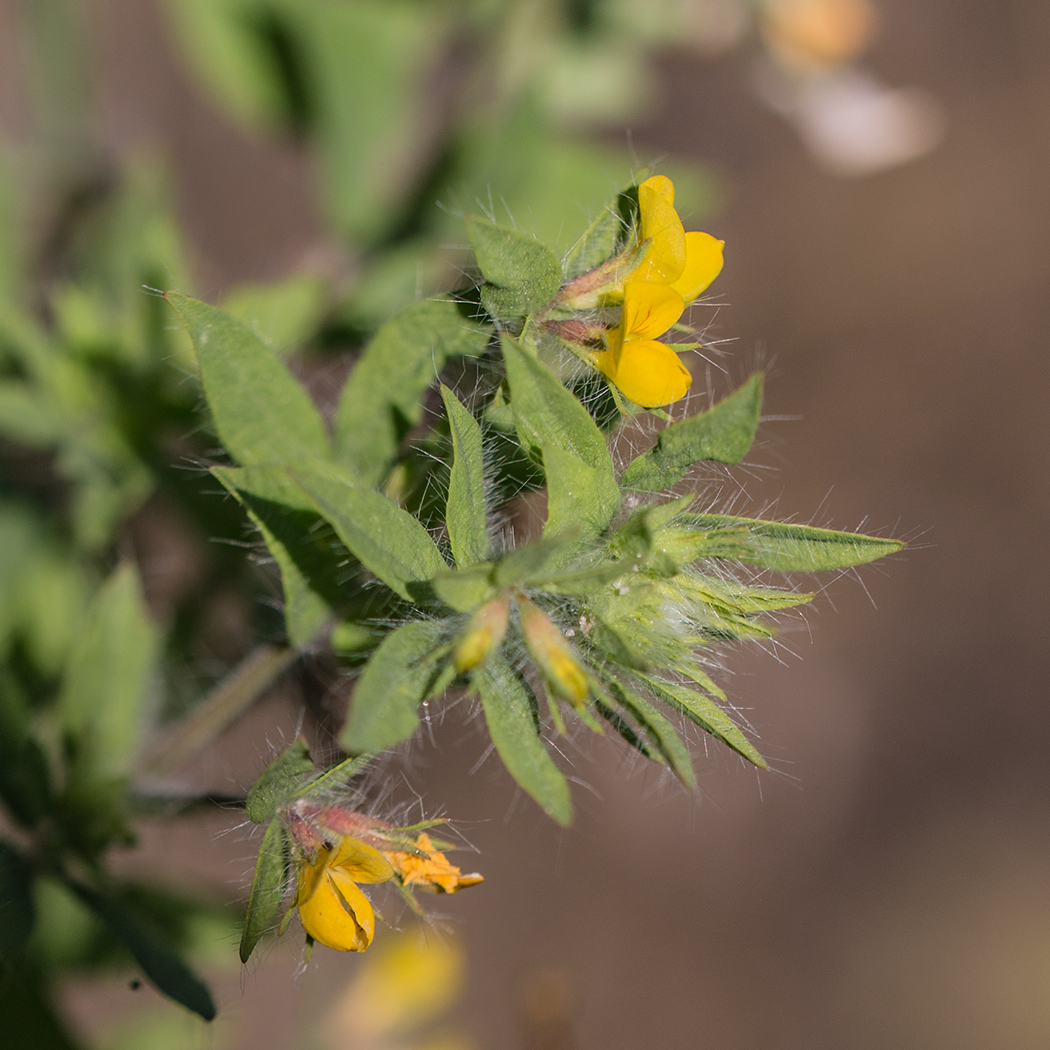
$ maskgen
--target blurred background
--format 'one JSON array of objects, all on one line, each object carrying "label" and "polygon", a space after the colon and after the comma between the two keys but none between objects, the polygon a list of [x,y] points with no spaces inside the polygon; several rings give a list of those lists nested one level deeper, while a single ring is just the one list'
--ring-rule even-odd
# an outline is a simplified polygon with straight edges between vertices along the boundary
[{"label": "blurred background", "polygon": [[[1047,331],[1050,326],[1050,11],[1042,0],[877,0],[807,21],[789,5],[706,0],[432,3],[73,0],[0,0],[1,284],[72,345],[98,345],[106,323],[143,308],[140,286],[177,287],[237,310],[284,347],[323,405],[338,387],[354,346],[398,302],[448,286],[462,260],[458,216],[482,206],[566,247],[630,173],[653,163],[675,178],[685,222],[726,240],[726,269],[694,317],[720,352],[694,364],[698,387],[720,398],[757,366],[768,371],[766,421],[746,467],[711,479],[733,510],[909,539],[905,553],[832,580],[772,649],[734,653],[725,684],[774,769],[758,775],[733,755],[696,745],[700,790],[690,795],[610,742],[570,753],[579,818],[570,831],[557,830],[485,755],[481,734],[455,710],[405,760],[403,787],[454,819],[481,856],[460,855],[486,885],[442,904],[466,953],[466,976],[448,1047],[896,1048],[1033,1050],[1050,1045],[1050,667],[1042,547],[1050,518]],[[152,459],[159,482],[124,482],[108,512],[70,510],[55,488],[89,483],[48,464],[61,439],[39,434],[1,398],[7,497],[76,519],[80,546],[103,561],[117,550],[139,562],[151,613],[182,639],[167,676],[187,697],[246,653],[266,616],[259,588],[238,591],[214,564],[216,538],[245,536],[237,521],[188,520],[165,485],[193,445],[196,394],[179,378]],[[118,969],[104,977],[58,966],[57,1012],[84,1047],[362,1046],[345,991],[366,960],[319,949],[304,970],[298,933],[277,940],[245,970],[236,965],[235,931],[218,921],[196,959],[215,989],[220,1015],[209,1031]],[[236,812],[215,809],[176,823],[140,821],[140,847],[113,857],[116,871],[153,877],[235,907],[244,899],[254,850]],[[238,794],[300,726],[315,734],[343,693],[321,666],[296,669],[182,774],[218,794]],[[111,212],[150,246],[103,257]],[[75,290],[105,288],[113,309],[93,314]]]}]

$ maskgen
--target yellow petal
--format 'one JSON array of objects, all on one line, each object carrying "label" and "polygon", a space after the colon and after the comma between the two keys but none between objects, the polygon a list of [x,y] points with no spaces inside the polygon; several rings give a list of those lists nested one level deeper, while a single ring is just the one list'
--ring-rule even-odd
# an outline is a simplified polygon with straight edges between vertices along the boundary
[{"label": "yellow petal", "polygon": [[347,834],[341,840],[335,853],[328,862],[331,868],[345,871],[353,881],[360,883],[378,883],[387,881],[393,877],[394,872],[389,862],[378,850]]},{"label": "yellow petal", "polygon": [[[314,940],[336,950],[347,951],[363,951],[371,942],[374,932],[374,912],[367,899],[345,872],[322,865],[312,865],[300,869],[298,904],[300,919],[305,930]],[[323,877],[311,879],[311,872],[321,871]]]},{"label": "yellow petal", "polygon": [[702,232],[690,232],[685,234],[686,260],[682,275],[669,286],[681,295],[685,302],[691,302],[705,290],[719,274],[723,267],[723,252],[724,242]]},{"label": "yellow petal", "polygon": [[620,327],[624,340],[639,339],[652,339],[669,330],[680,319],[685,307],[685,301],[677,291],[665,284],[631,281],[624,286],[624,299]]},{"label": "yellow petal", "polygon": [[654,176],[639,184],[639,240],[650,240],[651,244],[643,261],[633,275],[636,280],[670,283],[680,278],[686,263],[685,235],[682,223],[674,207],[674,188],[671,180],[664,176]]},{"label": "yellow petal", "polygon": [[624,342],[619,358],[611,372],[598,366],[622,392],[627,398],[644,408],[650,408],[667,405],[683,397],[689,390],[692,377],[671,347],[653,340],[633,340]]}]

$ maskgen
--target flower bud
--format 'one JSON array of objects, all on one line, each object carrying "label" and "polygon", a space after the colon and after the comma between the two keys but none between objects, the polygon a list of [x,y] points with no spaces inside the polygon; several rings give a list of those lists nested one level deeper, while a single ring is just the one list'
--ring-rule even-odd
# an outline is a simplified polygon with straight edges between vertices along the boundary
[{"label": "flower bud", "polygon": [[518,601],[522,631],[529,651],[550,686],[562,697],[577,706],[583,705],[588,693],[587,673],[562,633],[540,608],[527,599],[521,597]]},{"label": "flower bud", "polygon": [[500,596],[488,601],[473,613],[465,631],[456,644],[453,657],[456,670],[461,673],[473,669],[485,661],[493,650],[501,643],[507,630],[509,615],[509,602],[506,597]]}]

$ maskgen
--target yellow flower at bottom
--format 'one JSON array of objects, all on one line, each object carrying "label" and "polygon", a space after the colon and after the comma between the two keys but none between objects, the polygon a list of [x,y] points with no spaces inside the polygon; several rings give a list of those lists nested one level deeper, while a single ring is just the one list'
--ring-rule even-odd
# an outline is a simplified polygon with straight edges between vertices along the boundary
[{"label": "yellow flower at bottom", "polygon": [[418,852],[400,851],[384,851],[385,856],[405,886],[414,885],[437,892],[453,893],[483,881],[483,877],[476,873],[464,875],[459,867],[452,865],[444,854],[435,848],[431,839],[426,833],[421,833],[415,841]]},{"label": "yellow flower at bottom", "polygon": [[628,282],[624,288],[624,299],[620,325],[610,331],[606,348],[596,356],[595,365],[627,398],[644,408],[652,408],[669,404],[681,398],[688,392],[693,378],[671,347],[654,339],[675,325],[682,313],[685,304],[682,296],[672,288],[655,282]]},{"label": "yellow flower at bottom", "polygon": [[394,867],[379,851],[347,834],[334,846],[323,846],[318,850],[315,862],[302,862],[298,874],[298,891],[296,900],[302,925],[312,939],[334,949],[344,951],[364,951],[374,937],[375,917],[373,907],[356,884],[386,882],[394,876]]}]

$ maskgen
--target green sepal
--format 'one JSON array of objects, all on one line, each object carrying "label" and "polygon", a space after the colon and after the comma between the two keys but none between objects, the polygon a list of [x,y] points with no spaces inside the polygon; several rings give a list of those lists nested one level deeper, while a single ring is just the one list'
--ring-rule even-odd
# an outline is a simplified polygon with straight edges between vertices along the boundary
[{"label": "green sepal", "polygon": [[901,541],[801,525],[781,523],[726,515],[693,514],[685,515],[663,530],[658,539],[659,546],[682,565],[702,557],[724,558],[781,572],[834,570],[864,564],[903,549],[905,544]]},{"label": "green sepal", "polygon": [[245,811],[249,820],[257,824],[267,823],[273,819],[279,806],[296,795],[305,778],[314,772],[315,766],[306,743],[298,737],[276,758],[269,765],[250,790],[246,798]]},{"label": "green sepal", "polygon": [[418,710],[439,670],[438,659],[444,627],[436,621],[418,620],[404,624],[386,637],[368,662],[354,690],[349,718],[339,737],[339,744],[351,753],[376,752],[395,746],[414,734],[419,724]]},{"label": "green sepal", "polygon": [[322,418],[306,391],[289,372],[281,360],[245,324],[217,309],[178,292],[167,292],[165,298],[181,317],[192,339],[200,369],[201,380],[218,436],[232,457],[243,466],[264,463],[292,463],[329,455],[329,441]]},{"label": "green sepal", "polygon": [[560,262],[553,252],[528,234],[498,225],[480,217],[472,216],[465,220],[477,263],[485,282],[480,291],[481,304],[491,316],[504,321],[524,318],[536,312],[553,300],[562,285],[562,272]]},{"label": "green sepal", "polygon": [[468,320],[457,304],[447,299],[419,301],[382,325],[357,362],[342,391],[334,425],[336,459],[363,482],[375,484],[381,482],[406,435],[422,419],[424,395],[450,358],[482,354],[491,334],[491,327]]},{"label": "green sepal", "polygon": [[634,459],[625,470],[621,478],[621,486],[626,490],[654,492],[669,488],[681,481],[694,463],[710,460],[735,465],[746,455],[754,440],[760,422],[763,386],[763,375],[755,372],[743,386],[707,411],[673,424],[660,432],[653,448]]},{"label": "green sepal", "polygon": [[456,564],[462,568],[489,558],[491,549],[487,528],[484,465],[482,450],[482,433],[479,424],[448,387],[441,385],[441,394],[445,407],[453,445],[453,456],[446,507],[446,523],[450,545]]},{"label": "green sepal", "polygon": [[272,820],[266,829],[260,847],[248,898],[239,950],[241,962],[246,963],[264,933],[273,927],[285,895],[288,877],[290,842],[284,826],[280,820]]},{"label": "green sepal", "polygon": [[502,657],[493,654],[472,676],[472,685],[480,695],[488,730],[498,754],[513,778],[540,806],[546,813],[564,827],[572,822],[571,797],[567,781],[551,757],[542,739],[537,702],[530,688]]}]

